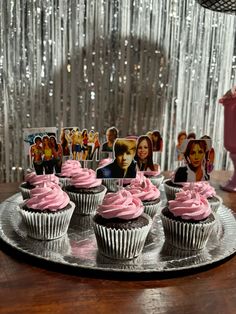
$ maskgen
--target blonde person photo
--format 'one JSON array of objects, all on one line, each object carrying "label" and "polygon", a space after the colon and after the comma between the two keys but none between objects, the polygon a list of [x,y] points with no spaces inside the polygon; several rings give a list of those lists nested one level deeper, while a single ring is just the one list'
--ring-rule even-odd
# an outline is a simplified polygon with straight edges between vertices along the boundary
[{"label": "blonde person photo", "polygon": [[206,157],[206,153],[208,149],[211,145],[211,141],[207,140],[200,139],[198,140],[189,140],[189,141],[184,152],[184,156],[186,163],[186,165],[178,167],[176,171],[174,177],[174,182],[190,182],[205,181],[209,180],[209,175],[205,166]]},{"label": "blonde person photo", "polygon": [[103,167],[98,168],[97,171],[97,178],[135,178],[137,169],[136,168],[136,163],[134,159],[134,158],[136,151],[136,140],[132,139],[119,138],[115,141],[114,146],[114,153],[115,157],[114,161],[107,165]]},{"label": "blonde person photo", "polygon": [[101,151],[104,152],[112,152],[113,150],[113,146],[115,141],[118,136],[118,132],[117,128],[113,127],[109,127],[111,128],[107,129],[106,134],[106,142],[102,144],[102,146]]}]

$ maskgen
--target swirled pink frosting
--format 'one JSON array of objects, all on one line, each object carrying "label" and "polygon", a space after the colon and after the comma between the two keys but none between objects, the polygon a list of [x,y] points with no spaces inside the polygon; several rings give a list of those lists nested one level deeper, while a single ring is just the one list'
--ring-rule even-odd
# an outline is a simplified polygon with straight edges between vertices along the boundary
[{"label": "swirled pink frosting", "polygon": [[[198,192],[198,193],[206,198],[210,198],[216,195],[216,192],[214,188],[207,182],[197,182],[193,184],[193,187],[194,191]],[[192,190],[192,184],[190,183],[184,183],[183,188],[184,191],[191,190]]]},{"label": "swirled pink frosting", "polygon": [[127,190],[134,196],[140,198],[141,201],[149,201],[158,199],[160,196],[160,192],[157,187],[153,185],[149,178],[145,177],[142,173],[139,172],[136,177],[135,179],[132,179],[130,185],[126,187],[126,191]]},{"label": "swirled pink frosting", "polygon": [[62,164],[61,171],[61,176],[67,177],[71,177],[73,173],[77,170],[81,168],[81,163],[79,161],[75,160],[67,160]]},{"label": "swirled pink frosting", "polygon": [[105,159],[101,159],[99,162],[98,167],[102,167],[111,163],[113,160],[112,158],[103,158]]},{"label": "swirled pink frosting", "polygon": [[96,178],[96,173],[95,171],[91,169],[83,168],[78,172],[73,174],[71,178],[70,184],[78,188],[89,188],[96,187],[102,184],[102,180]]},{"label": "swirled pink frosting", "polygon": [[45,182],[52,182],[58,184],[59,184],[59,178],[57,177],[53,174],[37,175],[36,173],[32,172],[25,175],[25,181],[29,183],[30,185],[37,186],[41,185]]},{"label": "swirled pink frosting", "polygon": [[60,186],[54,183],[50,182],[45,182],[43,186],[42,185],[37,187],[36,187],[30,191],[30,199],[29,199],[24,203],[26,204],[28,208],[36,209],[37,210],[44,210],[57,211],[64,208],[68,205],[70,201],[69,197],[60,187]]},{"label": "swirled pink frosting", "polygon": [[195,191],[186,190],[188,191],[181,190],[180,192],[176,193],[176,197],[175,200],[170,200],[169,203],[169,209],[172,214],[177,217],[180,217],[185,220],[195,220],[197,221],[202,220],[208,217],[211,213],[211,209],[207,199]]},{"label": "swirled pink frosting", "polygon": [[104,198],[102,204],[98,206],[97,213],[103,217],[107,219],[116,218],[127,220],[133,219],[139,217],[143,212],[143,207],[142,203],[140,199],[134,196],[128,191],[124,189],[122,189],[117,192],[113,193],[107,193]]}]

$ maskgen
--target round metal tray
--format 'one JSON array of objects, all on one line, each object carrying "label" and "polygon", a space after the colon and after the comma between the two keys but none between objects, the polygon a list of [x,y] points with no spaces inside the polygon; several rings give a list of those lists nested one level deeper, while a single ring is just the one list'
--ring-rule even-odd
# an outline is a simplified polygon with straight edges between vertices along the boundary
[{"label": "round metal tray", "polygon": [[107,258],[99,254],[92,226],[92,218],[88,216],[73,215],[67,235],[59,239],[50,241],[41,241],[35,240],[27,236],[27,232],[19,214],[16,209],[17,205],[22,202],[22,198],[19,193],[4,201],[0,206],[0,236],[2,240],[15,249],[40,259],[85,270],[89,270],[118,273],[128,273],[143,274],[180,272],[184,270],[199,268],[203,266],[212,265],[234,254],[236,250],[236,223],[235,214],[229,209],[222,205],[219,209],[216,215],[217,223],[204,250],[196,252],[180,250],[168,245],[165,241],[161,221],[158,214],[155,216],[150,234],[149,234],[143,251],[141,255],[133,260],[125,261],[118,261]]}]

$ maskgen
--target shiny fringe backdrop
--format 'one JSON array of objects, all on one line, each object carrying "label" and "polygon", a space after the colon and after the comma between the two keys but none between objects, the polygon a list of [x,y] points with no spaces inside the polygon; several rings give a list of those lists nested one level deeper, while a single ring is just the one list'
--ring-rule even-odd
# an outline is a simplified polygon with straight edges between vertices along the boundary
[{"label": "shiny fringe backdrop", "polygon": [[0,6],[0,181],[21,180],[24,163],[22,129],[26,127],[56,126],[60,129],[63,126],[93,127],[103,135],[106,128],[113,125],[120,129],[120,136],[145,133],[151,129],[158,129],[162,132],[165,144],[161,159],[162,170],[173,169],[176,135],[180,130],[195,131],[198,136],[209,133],[217,150],[216,169],[228,168],[231,163],[223,147],[223,109],[218,100],[235,82],[236,57],[235,52],[235,16],[213,12],[203,8],[193,0],[99,0],[95,1],[75,0],[1,0]]}]

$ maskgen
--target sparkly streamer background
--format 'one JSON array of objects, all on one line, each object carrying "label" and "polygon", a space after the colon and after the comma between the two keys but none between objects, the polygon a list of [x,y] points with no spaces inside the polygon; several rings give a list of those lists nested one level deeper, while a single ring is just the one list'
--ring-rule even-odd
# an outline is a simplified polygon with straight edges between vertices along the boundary
[{"label": "sparkly streamer background", "polygon": [[132,0],[93,1],[77,0],[33,0],[2,0],[0,4],[0,137],[0,181],[13,181],[21,179],[25,160],[23,149],[22,129],[26,127],[55,126],[59,129],[63,126],[93,127],[103,135],[107,127],[114,125],[118,127],[121,136],[146,133],[149,129],[159,129],[164,136],[164,150],[160,157],[161,169],[174,169],[176,134],[183,129],[196,132],[198,136],[209,134],[212,138],[217,155],[215,169],[225,169],[232,167],[229,157],[223,146],[223,108],[217,101],[235,82],[236,57],[235,52],[235,17],[226,14],[213,12],[204,9],[193,0]]}]

